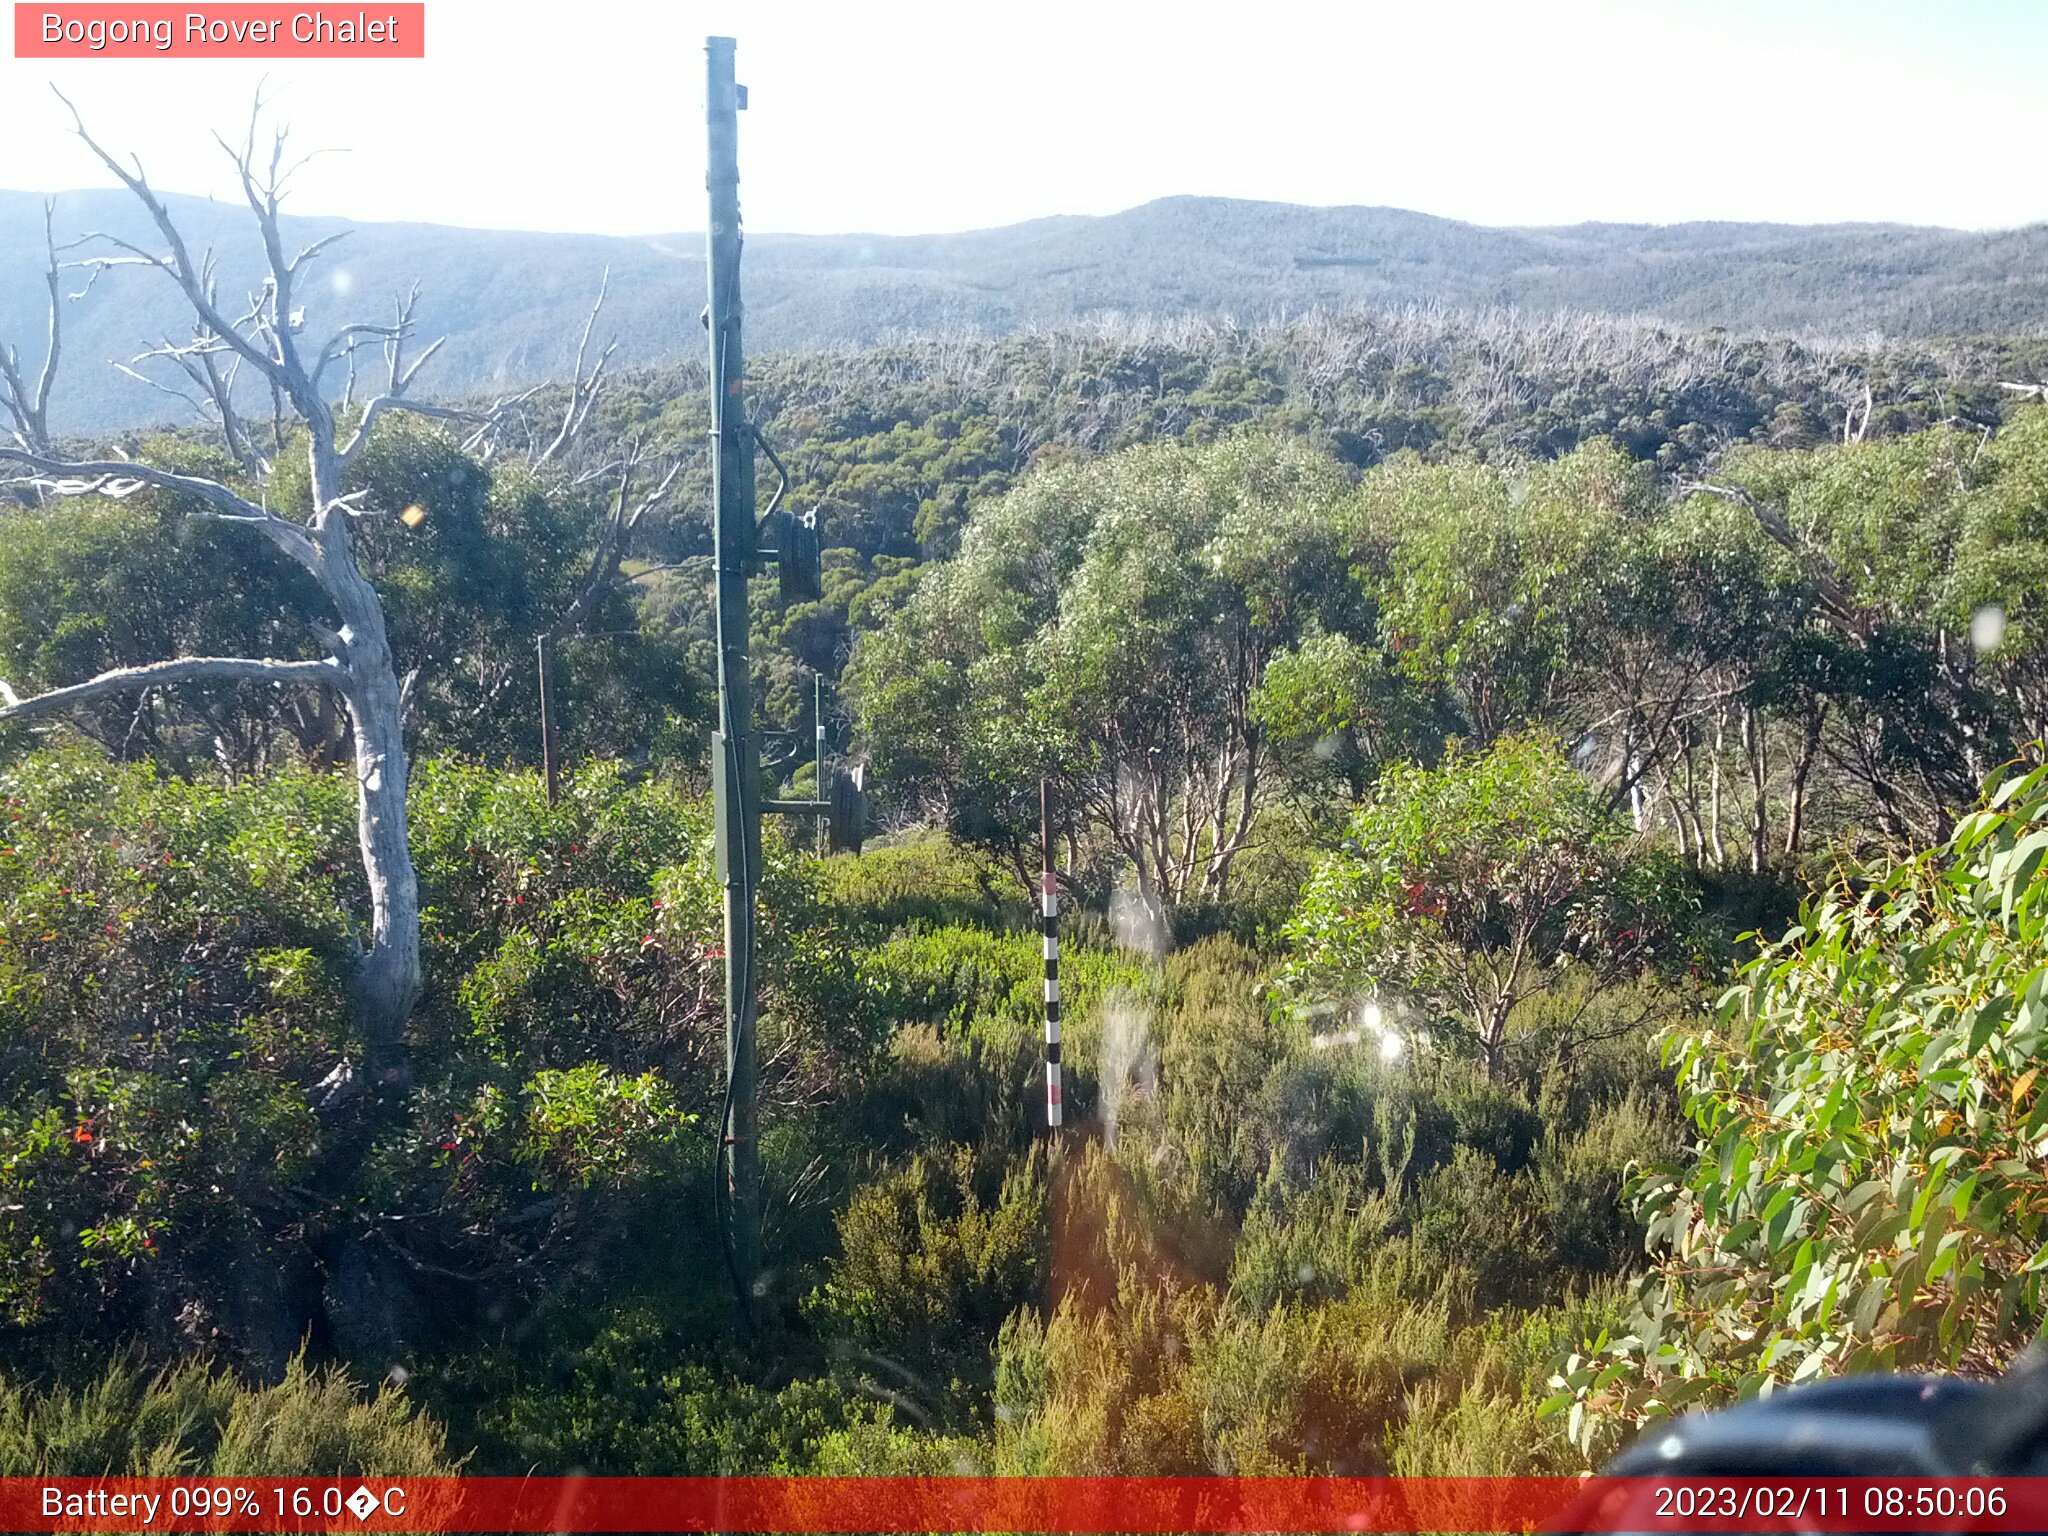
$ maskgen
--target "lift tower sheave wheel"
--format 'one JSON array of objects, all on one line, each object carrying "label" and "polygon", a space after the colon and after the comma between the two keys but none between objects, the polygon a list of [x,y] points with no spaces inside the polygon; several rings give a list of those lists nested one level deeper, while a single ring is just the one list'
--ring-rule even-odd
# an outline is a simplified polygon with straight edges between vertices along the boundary
[{"label": "lift tower sheave wheel", "polygon": [[822,552],[817,510],[801,514],[779,513],[780,525],[777,536],[777,560],[781,597],[785,603],[820,601],[822,597]]},{"label": "lift tower sheave wheel", "polygon": [[828,844],[830,851],[860,853],[867,829],[867,807],[864,787],[865,765],[841,766],[835,769],[830,786],[827,816]]}]

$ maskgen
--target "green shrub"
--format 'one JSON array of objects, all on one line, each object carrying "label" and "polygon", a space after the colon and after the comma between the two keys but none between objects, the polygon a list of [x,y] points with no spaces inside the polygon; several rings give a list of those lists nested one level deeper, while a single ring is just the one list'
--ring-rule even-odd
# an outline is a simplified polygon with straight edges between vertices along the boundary
[{"label": "green shrub", "polygon": [[1540,734],[1502,738],[1482,752],[1453,751],[1439,768],[1390,765],[1353,817],[1344,848],[1325,857],[1308,883],[1288,932],[1296,950],[1285,975],[1290,991],[1306,1000],[1382,999],[1397,1026],[1410,1035],[1421,1030],[1481,1061],[1491,1081],[1514,1071],[1533,1082],[1541,1073],[1513,1029],[1519,1006],[1569,980],[1596,992],[1638,976],[1656,956],[1683,948],[1687,896],[1669,859],[1636,839],[1554,739]]},{"label": "green shrub", "polygon": [[1546,1277],[1543,1215],[1536,1203],[1534,1181],[1526,1171],[1505,1175],[1487,1153],[1461,1144],[1447,1164],[1424,1177],[1418,1190],[1410,1237],[1424,1268],[1445,1271],[1461,1268],[1471,1275],[1478,1306],[1491,1308],[1510,1301],[1526,1303],[1536,1298],[1540,1282]]},{"label": "green shrub", "polygon": [[906,1168],[860,1186],[838,1219],[841,1252],[806,1308],[830,1337],[850,1347],[862,1361],[901,1379],[895,1384],[935,1404],[957,1399],[962,1383],[986,1389],[991,1348],[1002,1323],[1018,1306],[1043,1295],[1047,1268],[1046,1191],[1042,1167],[1035,1157],[1006,1172],[993,1192],[979,1187],[972,1152],[964,1147],[950,1156],[917,1154]]},{"label": "green shrub", "polygon": [[77,754],[43,754],[0,770],[0,1317],[63,1352],[65,1339],[152,1331],[167,1340],[169,1319],[190,1306],[218,1316],[221,1276],[244,1282],[244,1318],[266,1335],[258,1355],[282,1364],[301,1328],[271,1305],[287,1262],[267,1215],[289,1208],[313,1169],[312,1086],[354,1043],[344,1001],[353,885],[353,810],[344,785],[310,775],[285,773],[230,789],[157,778],[144,767],[112,768]]},{"label": "green shrub", "polygon": [[1233,1304],[1251,1313],[1264,1313],[1283,1300],[1328,1300],[1343,1296],[1390,1261],[1405,1258],[1405,1249],[1394,1240],[1401,1210],[1398,1199],[1389,1197],[1362,1165],[1327,1162],[1306,1182],[1290,1187],[1277,1166],[1271,1169],[1253,1200],[1233,1245],[1229,1293]]},{"label": "green shrub", "polygon": [[2044,1316],[2048,1218],[2039,1205],[2036,1149],[2048,1120],[2038,1058],[2048,1026],[2048,874],[2048,768],[1993,776],[1981,808],[1961,821],[1944,847],[1854,880],[1846,876],[1802,911],[1799,924],[1745,967],[1713,1025],[1678,1031],[1667,1045],[1698,1140],[1691,1163],[1646,1175],[1640,1192],[1658,1262],[1644,1280],[1630,1332],[1597,1337],[1560,1375],[1555,1405],[1571,1407],[1574,1434],[1591,1446],[1623,1424],[1835,1372],[1874,1369],[1992,1370],[2032,1338]]},{"label": "green shrub", "polygon": [[1632,1096],[1596,1111],[1583,1132],[1552,1130],[1545,1140],[1538,1175],[1538,1197],[1549,1228],[1545,1261],[1551,1274],[1577,1274],[1589,1280],[1626,1274],[1646,1263],[1642,1226],[1628,1197],[1628,1170],[1662,1165],[1678,1152],[1679,1128],[1672,1118]]},{"label": "green shrub", "polygon": [[295,1358],[275,1387],[251,1388],[201,1362],[150,1373],[131,1360],[116,1359],[91,1385],[75,1390],[61,1386],[39,1394],[0,1376],[0,1476],[79,1477],[107,1475],[229,1477],[256,1475],[331,1476],[446,1476],[457,1470],[440,1426],[414,1408],[401,1388],[387,1384],[367,1396],[341,1372],[313,1371]]},{"label": "green shrub", "polygon": [[1255,952],[1227,938],[1209,938],[1171,955],[1166,962],[1165,999],[1158,1021],[1165,1132],[1187,1158],[1194,1183],[1226,1209],[1242,1211],[1265,1172],[1268,1148],[1264,1124],[1250,1112],[1276,1062],[1298,1050],[1305,1032],[1293,1017],[1274,1014],[1261,994],[1264,968]]},{"label": "green shrub", "polygon": [[1003,869],[986,853],[937,834],[924,833],[896,842],[868,845],[858,856],[844,855],[821,860],[817,869],[820,902],[892,932],[908,928],[979,926],[998,929],[1026,924],[1032,912],[1015,874]]},{"label": "green shrub", "polygon": [[[876,1029],[927,1026],[976,1045],[992,1069],[1010,1068],[1026,1077],[1042,1078],[1043,952],[1036,934],[1001,934],[973,928],[947,927],[898,935],[857,957],[858,1006]],[[1062,951],[1061,982],[1067,1120],[1082,1124],[1094,1110],[1097,1077],[1102,1065],[1104,1003],[1113,997],[1137,1000],[1139,1011],[1149,1015],[1158,984],[1142,963],[1118,951],[1070,946]]]}]

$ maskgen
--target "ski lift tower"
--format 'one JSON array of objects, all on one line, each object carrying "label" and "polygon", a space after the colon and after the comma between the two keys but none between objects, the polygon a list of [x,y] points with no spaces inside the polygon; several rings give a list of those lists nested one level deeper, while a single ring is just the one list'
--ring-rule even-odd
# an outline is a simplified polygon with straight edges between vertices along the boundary
[{"label": "ski lift tower", "polygon": [[[787,471],[745,408],[737,114],[747,106],[746,89],[735,81],[735,39],[707,37],[708,226],[708,305],[703,316],[709,339],[714,555],[719,713],[712,754],[717,872],[724,899],[727,1076],[714,1185],[723,1173],[721,1235],[743,1316],[759,1286],[761,1204],[757,1109],[758,993],[756,903],[762,868],[762,812],[825,818],[831,848],[858,851],[864,836],[866,812],[862,769],[838,766],[825,777],[823,689],[817,690],[817,800],[771,800],[763,792],[761,746],[750,688],[748,582],[754,575],[777,571],[784,600],[816,600],[821,594],[821,554],[815,509],[799,517],[780,507],[790,485]],[[781,478],[765,516],[756,518],[756,448],[768,456]]]}]

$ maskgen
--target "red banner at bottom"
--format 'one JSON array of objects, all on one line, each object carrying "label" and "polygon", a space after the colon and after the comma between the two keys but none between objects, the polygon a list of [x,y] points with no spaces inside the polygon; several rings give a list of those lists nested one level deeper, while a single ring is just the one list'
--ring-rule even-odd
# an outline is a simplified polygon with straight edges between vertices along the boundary
[{"label": "red banner at bottom", "polygon": [[0,1478],[0,1530],[198,1532],[870,1532],[1223,1533],[1618,1532],[2016,1532],[2048,1530],[2048,1479],[1470,1478],[1055,1478],[387,1478],[304,1479],[249,1477],[233,1479],[111,1478]]}]

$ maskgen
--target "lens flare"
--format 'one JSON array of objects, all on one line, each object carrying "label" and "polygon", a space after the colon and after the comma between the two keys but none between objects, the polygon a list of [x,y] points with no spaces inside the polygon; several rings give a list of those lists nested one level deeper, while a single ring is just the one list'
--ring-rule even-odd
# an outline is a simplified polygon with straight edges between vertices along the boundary
[{"label": "lens flare", "polygon": [[1988,604],[1979,608],[1972,617],[1970,635],[1973,647],[1979,655],[1989,654],[2002,644],[2006,627],[2006,612],[2000,604]]}]

